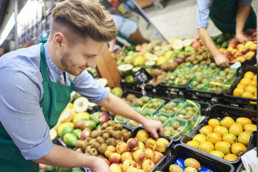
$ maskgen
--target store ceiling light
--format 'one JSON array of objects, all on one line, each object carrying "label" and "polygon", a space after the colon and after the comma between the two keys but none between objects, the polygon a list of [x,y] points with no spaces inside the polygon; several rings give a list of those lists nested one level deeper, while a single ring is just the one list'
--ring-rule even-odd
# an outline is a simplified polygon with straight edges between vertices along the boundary
[{"label": "store ceiling light", "polygon": [[0,47],[6,39],[13,28],[15,24],[14,13],[12,13],[12,14],[7,23],[7,24],[4,29],[2,33],[1,32],[0,41]]}]

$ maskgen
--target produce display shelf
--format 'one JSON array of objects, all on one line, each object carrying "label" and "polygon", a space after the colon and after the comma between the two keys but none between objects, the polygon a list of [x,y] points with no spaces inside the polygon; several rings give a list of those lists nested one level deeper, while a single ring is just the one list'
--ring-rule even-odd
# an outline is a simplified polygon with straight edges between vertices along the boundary
[{"label": "produce display shelf", "polygon": [[[224,117],[229,116],[235,120],[239,117],[246,117],[252,120],[253,123],[256,123],[257,119],[256,112],[257,114],[257,112],[249,110],[233,107],[222,105],[217,104],[212,106],[211,107],[208,113],[208,118],[207,118],[200,123],[189,135],[185,136],[181,139],[181,144],[183,144],[188,147],[192,147],[186,144],[186,143],[191,140],[197,134],[199,134],[199,128],[200,130],[203,126],[207,125],[209,119],[215,118],[221,121]],[[239,163],[241,158],[239,157],[234,161],[228,161],[217,157],[213,155],[198,149],[194,148],[193,149],[197,150],[204,155],[212,157],[212,158],[221,160],[227,163],[229,163],[235,165]]]},{"label": "produce display shelf", "polygon": [[240,76],[232,85],[229,89],[230,90],[225,90],[223,93],[224,101],[227,105],[244,108],[248,108],[256,110],[257,108],[257,101],[256,99],[248,98],[239,97],[233,96],[233,92],[237,85],[243,77],[244,75],[247,71],[251,71],[257,74],[257,67],[253,67],[249,66],[244,68],[239,72]]},{"label": "produce display shelf", "polygon": [[209,169],[215,172],[234,172],[234,170],[235,170],[233,165],[222,161],[219,159],[215,159],[209,156],[203,154],[199,151],[193,148],[189,147],[185,146],[187,145],[177,144],[172,151],[172,157],[162,166],[157,167],[157,170],[165,172],[169,172],[169,167],[172,163],[173,165],[177,159],[180,158],[186,159],[187,158],[193,158],[200,162],[201,166]]}]

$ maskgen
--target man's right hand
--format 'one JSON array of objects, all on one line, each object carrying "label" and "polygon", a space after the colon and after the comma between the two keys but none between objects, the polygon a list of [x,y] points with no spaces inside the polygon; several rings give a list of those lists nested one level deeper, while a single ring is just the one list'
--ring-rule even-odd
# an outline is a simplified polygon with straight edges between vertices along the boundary
[{"label": "man's right hand", "polygon": [[105,161],[106,160],[104,160],[101,158],[96,157],[96,160],[91,168],[90,167],[91,172],[109,172],[109,167]]},{"label": "man's right hand", "polygon": [[222,54],[217,55],[214,59],[217,66],[218,65],[220,67],[228,67],[229,66],[229,62],[231,62]]}]

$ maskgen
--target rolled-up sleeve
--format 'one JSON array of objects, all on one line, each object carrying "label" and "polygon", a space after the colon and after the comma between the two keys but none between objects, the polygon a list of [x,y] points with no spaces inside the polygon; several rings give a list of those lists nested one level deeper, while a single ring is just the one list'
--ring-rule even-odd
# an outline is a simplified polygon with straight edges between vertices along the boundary
[{"label": "rolled-up sleeve", "polygon": [[52,148],[53,144],[50,138],[49,132],[49,128],[45,120],[42,110],[39,103],[41,98],[40,94],[41,90],[39,84],[36,80],[33,80],[30,75],[29,77],[26,73],[7,68],[0,68],[0,79],[1,77],[0,86],[0,110],[1,108],[0,116],[0,120],[5,129],[16,145],[20,150],[25,159],[29,160],[38,159],[46,155]]},{"label": "rolled-up sleeve", "polygon": [[75,91],[89,99],[89,101],[94,102],[98,104],[102,102],[108,95],[109,93],[107,89],[102,86],[85,70],[82,74],[78,75],[80,76],[75,77],[74,81],[73,81],[76,85]]},{"label": "rolled-up sleeve", "polygon": [[252,3],[252,0],[238,0],[237,3],[238,6],[242,6],[249,5]]},{"label": "rolled-up sleeve", "polygon": [[196,17],[196,29],[205,28],[207,28],[209,23],[208,24],[209,18],[209,12],[210,14],[209,7],[211,6],[212,2],[209,0],[197,0]]}]

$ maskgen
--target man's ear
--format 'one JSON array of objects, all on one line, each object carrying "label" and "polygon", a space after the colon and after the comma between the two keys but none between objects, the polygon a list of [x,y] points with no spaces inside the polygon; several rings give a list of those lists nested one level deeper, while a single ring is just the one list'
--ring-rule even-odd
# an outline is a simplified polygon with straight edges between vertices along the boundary
[{"label": "man's ear", "polygon": [[55,33],[54,38],[54,44],[58,46],[56,47],[60,47],[61,48],[64,41],[64,34],[60,32],[56,32],[58,33]]}]

